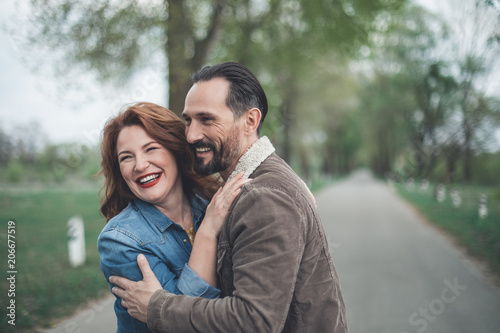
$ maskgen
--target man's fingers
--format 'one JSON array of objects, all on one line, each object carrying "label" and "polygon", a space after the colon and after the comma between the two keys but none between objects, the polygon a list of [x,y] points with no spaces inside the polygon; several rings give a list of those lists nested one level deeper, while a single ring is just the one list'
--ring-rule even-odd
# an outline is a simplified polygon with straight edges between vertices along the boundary
[{"label": "man's fingers", "polygon": [[122,298],[123,299],[125,295],[126,291],[123,289],[119,287],[115,287],[117,286],[113,287],[111,291],[112,291],[112,293],[116,295],[118,298]]},{"label": "man's fingers", "polygon": [[144,280],[151,277],[151,274],[154,278],[154,274],[150,267],[149,263],[147,259],[143,254],[139,254],[137,257],[137,262],[141,272],[143,276],[143,280]]},{"label": "man's fingers", "polygon": [[131,281],[125,278],[116,276],[112,276],[108,279],[110,283],[118,286],[122,289],[128,289],[129,286]]},{"label": "man's fingers", "polygon": [[122,298],[121,303],[122,307],[123,307],[127,309],[128,309],[128,305],[126,301],[124,301],[126,300]]}]

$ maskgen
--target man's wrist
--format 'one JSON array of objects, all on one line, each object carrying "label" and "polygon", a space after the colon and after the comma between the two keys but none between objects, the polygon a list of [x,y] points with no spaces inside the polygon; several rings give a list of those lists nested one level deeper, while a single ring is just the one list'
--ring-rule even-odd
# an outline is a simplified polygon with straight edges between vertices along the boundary
[{"label": "man's wrist", "polygon": [[157,290],[152,296],[148,304],[147,315],[147,321],[146,323],[149,329],[154,332],[162,331],[161,322],[162,324],[161,317],[161,311],[163,303],[167,301],[171,294],[165,290]]}]

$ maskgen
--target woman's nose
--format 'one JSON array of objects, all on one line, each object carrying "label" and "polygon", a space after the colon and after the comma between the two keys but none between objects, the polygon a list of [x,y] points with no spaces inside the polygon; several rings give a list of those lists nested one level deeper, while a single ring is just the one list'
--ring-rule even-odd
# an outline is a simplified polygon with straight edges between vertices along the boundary
[{"label": "woman's nose", "polygon": [[150,162],[145,158],[140,157],[136,157],[136,162],[134,170],[138,172],[142,172],[148,168],[150,164]]}]

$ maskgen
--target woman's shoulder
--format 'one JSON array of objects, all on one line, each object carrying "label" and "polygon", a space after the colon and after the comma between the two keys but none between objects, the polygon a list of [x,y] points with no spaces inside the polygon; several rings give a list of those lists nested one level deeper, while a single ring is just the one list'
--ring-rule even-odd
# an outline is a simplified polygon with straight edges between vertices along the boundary
[{"label": "woman's shoulder", "polygon": [[130,202],[121,212],[109,220],[106,225],[105,229],[110,229],[115,228],[119,226],[125,226],[127,225],[134,220],[140,217],[136,208],[133,202]]},{"label": "woman's shoulder", "polygon": [[102,241],[104,239],[128,238],[140,243],[143,243],[142,239],[145,233],[148,233],[147,222],[132,201],[120,213],[109,220],[101,232],[98,241]]}]

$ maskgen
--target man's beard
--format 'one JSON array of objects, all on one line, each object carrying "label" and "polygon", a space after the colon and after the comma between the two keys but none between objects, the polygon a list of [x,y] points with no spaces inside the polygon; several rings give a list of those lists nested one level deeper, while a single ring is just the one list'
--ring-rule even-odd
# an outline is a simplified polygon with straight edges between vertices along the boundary
[{"label": "man's beard", "polygon": [[[221,143],[220,147],[216,147],[214,142],[206,140],[202,140],[190,145],[190,147],[193,151],[195,156],[194,163],[194,169],[197,174],[204,176],[227,170],[235,161],[238,157],[240,152],[240,146],[236,128],[226,137],[226,140]],[[196,152],[196,148],[204,148],[207,147],[211,149],[213,156],[211,160],[205,164],[204,163],[205,158],[197,157]]]}]

